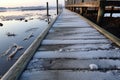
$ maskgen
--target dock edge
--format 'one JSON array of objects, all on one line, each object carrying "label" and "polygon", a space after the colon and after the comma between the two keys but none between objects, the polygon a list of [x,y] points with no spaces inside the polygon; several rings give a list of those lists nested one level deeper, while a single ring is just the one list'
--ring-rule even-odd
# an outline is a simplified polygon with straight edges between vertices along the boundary
[{"label": "dock edge", "polygon": [[78,15],[83,19],[88,22],[88,24],[92,25],[90,26],[94,28],[99,32],[109,39],[118,46],[120,47],[120,39],[116,37],[116,36],[106,30],[102,28],[98,25],[86,18],[81,15],[80,15],[76,13]]}]

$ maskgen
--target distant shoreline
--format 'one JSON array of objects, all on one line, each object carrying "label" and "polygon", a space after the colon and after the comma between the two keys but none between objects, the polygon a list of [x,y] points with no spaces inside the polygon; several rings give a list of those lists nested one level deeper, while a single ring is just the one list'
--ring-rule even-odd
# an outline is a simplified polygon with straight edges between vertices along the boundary
[{"label": "distant shoreline", "polygon": [[[13,11],[28,11],[41,10],[46,10],[46,7],[42,6],[31,6],[27,7],[10,7],[6,8],[4,7],[0,7],[0,12]],[[51,7],[48,9],[55,9],[57,7]]]}]

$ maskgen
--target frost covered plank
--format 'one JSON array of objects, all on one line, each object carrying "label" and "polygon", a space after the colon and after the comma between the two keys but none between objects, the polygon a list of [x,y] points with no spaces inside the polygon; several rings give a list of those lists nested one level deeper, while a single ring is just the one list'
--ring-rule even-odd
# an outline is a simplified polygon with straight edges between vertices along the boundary
[{"label": "frost covered plank", "polygon": [[110,43],[111,45],[111,41],[105,40],[43,40],[42,45],[46,45],[55,44],[77,44],[86,43],[91,44],[94,43],[92,44],[97,43],[95,44],[100,43]]},{"label": "frost covered plank", "polygon": [[72,52],[67,52],[53,51],[40,51],[36,52],[36,53],[33,58],[66,58],[81,59],[92,59],[97,58],[95,59],[104,58],[108,59],[111,58],[115,59],[118,58],[119,60],[120,56],[120,51],[118,50],[108,50],[110,51],[106,50],[100,50],[96,51],[86,51],[88,52],[84,51]]},{"label": "frost covered plank", "polygon": [[22,76],[20,80],[119,80],[120,79],[119,74],[120,74],[119,71],[120,73],[119,69],[118,71],[109,71],[105,72],[93,71],[95,72],[91,71],[72,71],[58,70],[52,70],[50,71],[39,71],[29,72],[25,72]]},{"label": "frost covered plank", "polygon": [[[63,33],[76,34],[97,34],[102,35],[100,33],[95,31],[95,32],[90,31],[92,32],[88,32],[84,31],[86,32],[76,31],[77,30],[73,31],[62,31],[62,34]],[[54,34],[52,33],[56,34],[57,32],[57,34],[61,33],[61,32],[53,29],[52,28],[49,32],[50,35],[51,33]]]},{"label": "frost covered plank", "polygon": [[[89,37],[90,39],[91,37],[95,39],[96,38],[98,38],[96,37],[103,39],[101,38],[105,38],[101,35],[97,34],[80,34],[82,35],[78,34],[66,34],[63,33],[59,34],[49,34],[47,37],[48,39],[52,37],[54,40],[54,37],[58,38],[57,37],[62,39],[62,37],[67,37],[65,38],[69,37],[68,40],[71,36],[71,39],[74,38],[72,39],[77,38],[86,38],[87,40],[87,37],[90,41]],[[106,38],[105,40],[107,40]]]},{"label": "frost covered plank", "polygon": [[65,36],[49,36],[49,35],[45,38],[47,39],[51,40],[49,39],[54,40],[58,40],[56,39],[61,40],[87,40],[85,39],[90,40],[92,40],[95,39],[93,40],[98,39],[96,40],[101,39],[105,39],[105,37],[103,36],[70,36],[72,35],[68,36],[69,35]]},{"label": "frost covered plank", "polygon": [[[117,70],[119,70],[120,68],[120,60],[114,60],[108,59],[104,60],[96,59],[85,60],[73,59],[63,59],[59,58],[61,59],[35,59],[35,60],[33,59],[30,63],[27,68],[28,70],[33,69],[40,70],[44,69],[51,70],[73,70],[77,69],[82,70],[114,70],[112,69]],[[95,64],[96,67],[94,67]],[[93,66],[91,66],[92,64]]]},{"label": "frost covered plank", "polygon": [[77,24],[74,22],[67,22],[65,23],[57,23],[52,27],[62,27],[66,26],[73,27],[79,27],[83,26],[81,27],[86,27],[90,25],[83,23],[82,22],[80,26],[79,22]]},{"label": "frost covered plank", "polygon": [[56,34],[52,33],[48,35],[51,36],[56,36],[54,37],[59,36],[59,37],[64,36],[78,36],[76,37],[81,36],[87,36],[85,37],[90,36],[103,36],[98,33],[96,33],[92,34],[94,33],[86,34],[82,34],[78,33],[74,34],[70,33],[58,33]]},{"label": "frost covered plank", "polygon": [[55,27],[51,29],[56,30],[66,31],[64,30],[69,31],[67,30],[72,31],[79,31],[77,30],[82,31],[98,31],[91,27],[89,28],[77,28],[73,26],[74,27],[68,28],[66,27],[68,26],[61,28],[55,28]]},{"label": "frost covered plank", "polygon": [[[74,51],[84,51],[97,50],[105,50],[118,49],[117,47],[113,46],[110,44],[105,44],[107,45],[103,44],[78,44],[74,45],[49,45],[41,46],[38,50],[44,51],[42,50],[47,51],[60,51],[62,48],[62,51],[69,51],[67,52]],[[92,46],[92,47],[91,48],[91,46]]]},{"label": "frost covered plank", "polygon": [[63,28],[65,29],[61,29],[57,28],[59,29],[52,29],[48,32],[83,32],[81,33],[85,32],[84,33],[90,32],[88,33],[92,32],[90,33],[95,32],[97,31],[94,30],[88,30],[90,29],[83,30],[73,29],[75,28],[71,29],[67,28],[69,29]]}]

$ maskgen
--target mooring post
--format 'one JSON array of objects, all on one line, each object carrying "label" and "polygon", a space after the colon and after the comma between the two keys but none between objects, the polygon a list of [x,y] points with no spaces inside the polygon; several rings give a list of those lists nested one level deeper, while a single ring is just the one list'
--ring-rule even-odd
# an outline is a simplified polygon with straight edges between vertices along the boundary
[{"label": "mooring post", "polygon": [[97,19],[97,23],[100,24],[104,16],[105,10],[106,0],[100,0],[99,5],[99,7]]},{"label": "mooring post", "polygon": [[59,7],[58,0],[56,0],[57,8],[57,16],[59,13]]},{"label": "mooring post", "polygon": [[47,16],[49,16],[49,6],[48,2],[46,2],[47,10]]},{"label": "mooring post", "polygon": [[49,25],[49,6],[48,2],[46,2],[47,10],[47,21]]}]

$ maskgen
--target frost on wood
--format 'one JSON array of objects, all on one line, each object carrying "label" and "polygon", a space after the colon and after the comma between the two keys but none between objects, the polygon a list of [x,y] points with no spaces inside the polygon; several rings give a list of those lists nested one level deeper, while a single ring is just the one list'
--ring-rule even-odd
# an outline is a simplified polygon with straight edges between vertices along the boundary
[{"label": "frost on wood", "polygon": [[98,65],[94,64],[90,64],[89,67],[91,70],[97,70],[98,69]]}]

